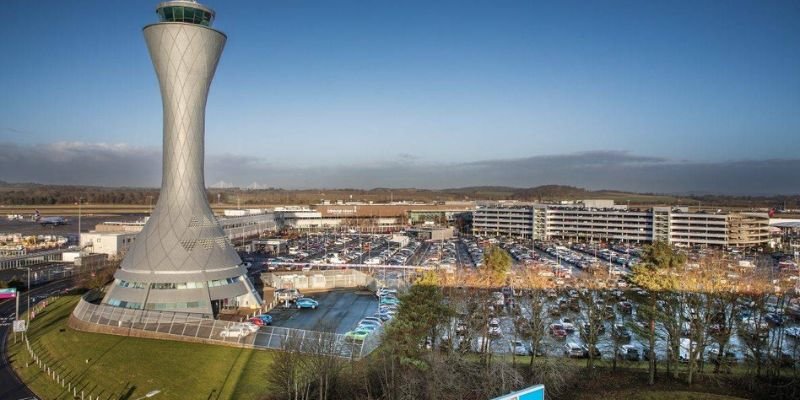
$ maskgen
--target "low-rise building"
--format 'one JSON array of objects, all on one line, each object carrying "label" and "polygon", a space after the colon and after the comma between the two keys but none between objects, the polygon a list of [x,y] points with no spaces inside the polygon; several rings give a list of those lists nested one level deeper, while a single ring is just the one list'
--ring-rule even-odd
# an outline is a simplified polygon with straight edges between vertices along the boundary
[{"label": "low-rise building", "polygon": [[81,233],[80,244],[81,248],[94,253],[105,254],[110,259],[117,259],[122,257],[128,250],[135,240],[138,233],[134,232],[101,232],[94,231]]},{"label": "low-rise building", "polygon": [[454,229],[451,227],[417,227],[406,230],[409,235],[416,238],[420,240],[431,240],[436,241],[447,240],[453,238],[454,234]]}]

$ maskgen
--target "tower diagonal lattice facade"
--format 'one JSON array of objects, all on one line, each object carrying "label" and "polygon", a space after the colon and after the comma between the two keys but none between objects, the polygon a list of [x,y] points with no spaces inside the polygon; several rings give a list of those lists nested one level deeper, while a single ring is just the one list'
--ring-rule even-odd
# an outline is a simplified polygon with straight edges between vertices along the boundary
[{"label": "tower diagonal lattice facade", "polygon": [[160,22],[144,27],[144,35],[159,83],[163,106],[163,167],[161,191],[158,202],[151,216],[125,256],[112,284],[103,301],[109,305],[137,309],[180,311],[216,315],[221,306],[260,306],[261,300],[248,278],[241,260],[212,213],[205,191],[204,164],[205,109],[210,85],[226,41],[225,34],[210,27],[215,16],[212,10],[193,1],[179,0],[159,4],[157,11]]}]

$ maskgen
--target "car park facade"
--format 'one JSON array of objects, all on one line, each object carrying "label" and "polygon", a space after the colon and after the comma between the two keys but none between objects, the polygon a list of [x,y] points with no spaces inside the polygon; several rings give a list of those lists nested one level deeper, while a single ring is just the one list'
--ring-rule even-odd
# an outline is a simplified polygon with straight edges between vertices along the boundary
[{"label": "car park facade", "polygon": [[691,246],[696,245],[710,245],[732,247],[749,247],[767,243],[770,238],[768,213],[748,212],[689,212],[688,207],[655,207],[648,209],[631,209],[624,205],[617,205],[611,200],[587,200],[578,203],[565,205],[559,204],[515,203],[511,204],[495,203],[481,203],[473,213],[472,235],[521,237],[538,240],[621,241],[644,243],[661,240],[677,245]]}]

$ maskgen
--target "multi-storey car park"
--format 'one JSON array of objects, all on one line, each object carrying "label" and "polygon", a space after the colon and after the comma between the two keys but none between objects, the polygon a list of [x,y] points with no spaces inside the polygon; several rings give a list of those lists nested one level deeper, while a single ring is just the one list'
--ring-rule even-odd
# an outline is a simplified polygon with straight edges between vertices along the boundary
[{"label": "multi-storey car park", "polygon": [[687,207],[654,207],[646,210],[634,209],[605,200],[589,200],[573,204],[558,204],[516,203],[509,205],[498,203],[480,204],[473,214],[473,235],[499,235],[543,240],[560,239],[564,240],[649,242],[661,240],[678,245],[708,245],[732,247],[744,247],[764,244],[769,241],[769,217],[767,213],[747,212],[689,212]]}]

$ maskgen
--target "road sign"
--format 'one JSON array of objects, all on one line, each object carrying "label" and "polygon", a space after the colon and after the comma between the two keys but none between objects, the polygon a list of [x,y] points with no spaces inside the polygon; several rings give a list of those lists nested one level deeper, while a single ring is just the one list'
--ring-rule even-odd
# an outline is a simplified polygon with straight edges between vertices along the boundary
[{"label": "road sign", "polygon": [[13,330],[15,333],[24,332],[27,330],[27,321],[25,320],[15,320],[13,324]]},{"label": "road sign", "polygon": [[544,400],[544,392],[545,390],[544,385],[537,385],[525,389],[502,396],[498,397],[492,400]]},{"label": "road sign", "polygon": [[2,288],[4,289],[0,289],[0,300],[5,299],[17,298],[17,293],[16,288]]}]

